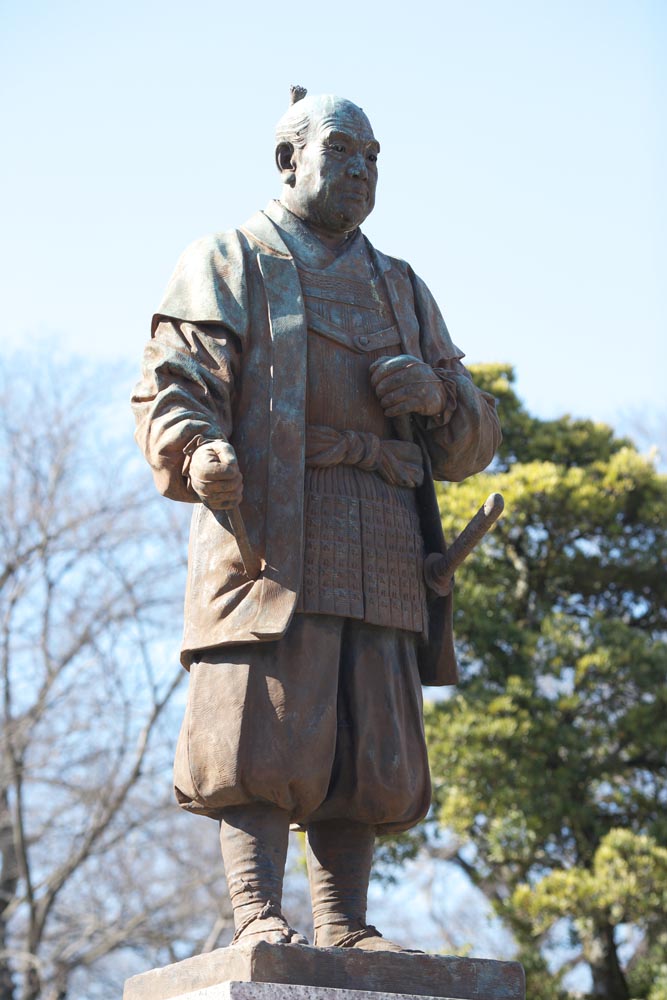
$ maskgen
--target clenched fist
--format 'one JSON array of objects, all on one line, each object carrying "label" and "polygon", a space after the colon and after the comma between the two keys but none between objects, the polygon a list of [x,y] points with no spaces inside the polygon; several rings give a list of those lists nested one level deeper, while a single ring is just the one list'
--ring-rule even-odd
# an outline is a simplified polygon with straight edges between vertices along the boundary
[{"label": "clenched fist", "polygon": [[188,472],[190,483],[203,502],[210,508],[216,510],[224,510],[239,506],[243,492],[243,478],[240,472],[234,449],[229,443],[219,440],[204,443],[195,450],[192,456]]},{"label": "clenched fist", "polygon": [[446,395],[441,380],[430,366],[416,357],[409,355],[399,355],[394,357],[383,357],[375,361],[370,367],[371,383],[388,418],[392,418],[413,413],[429,416],[436,416],[445,409]]}]

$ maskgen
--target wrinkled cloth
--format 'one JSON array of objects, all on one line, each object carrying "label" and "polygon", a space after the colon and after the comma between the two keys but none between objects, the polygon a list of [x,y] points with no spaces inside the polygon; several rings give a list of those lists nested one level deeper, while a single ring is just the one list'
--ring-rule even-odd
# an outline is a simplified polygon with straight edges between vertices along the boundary
[{"label": "wrinkled cloth", "polygon": [[378,472],[385,481],[393,485],[412,487],[421,485],[424,475],[421,449],[416,443],[393,440],[382,440],[375,434],[368,432],[346,431],[341,432],[329,427],[308,425],[306,436],[306,464],[311,467],[326,467],[343,464],[356,466],[363,470]]},{"label": "wrinkled cloth", "polygon": [[422,714],[422,698],[414,635],[398,629],[382,628],[339,617],[297,614],[280,641],[210,650],[192,662],[187,708],[177,747],[174,778],[177,801],[187,811],[220,819],[222,809],[258,801],[275,804],[301,825],[322,820],[342,819],[371,825],[383,833],[407,829],[417,823],[428,811],[431,790]]}]

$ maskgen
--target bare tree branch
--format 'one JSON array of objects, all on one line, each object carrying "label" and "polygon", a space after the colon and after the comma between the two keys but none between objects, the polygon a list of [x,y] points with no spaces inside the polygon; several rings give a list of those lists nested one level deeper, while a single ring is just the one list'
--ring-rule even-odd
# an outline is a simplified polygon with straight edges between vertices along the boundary
[{"label": "bare tree branch", "polygon": [[173,578],[184,571],[185,523],[169,503],[156,498],[141,464],[127,448],[130,430],[120,445],[109,436],[96,393],[100,382],[68,370],[37,371],[32,358],[20,367],[34,376],[32,389],[17,391],[11,365],[0,369],[0,444],[6,459],[0,467],[0,544],[0,718],[0,1000],[98,1000],[121,988],[123,975],[218,943],[232,927],[218,858],[208,858],[196,842],[198,822],[181,815],[165,794],[176,727],[174,698],[185,675],[178,664],[175,604],[183,590]]}]

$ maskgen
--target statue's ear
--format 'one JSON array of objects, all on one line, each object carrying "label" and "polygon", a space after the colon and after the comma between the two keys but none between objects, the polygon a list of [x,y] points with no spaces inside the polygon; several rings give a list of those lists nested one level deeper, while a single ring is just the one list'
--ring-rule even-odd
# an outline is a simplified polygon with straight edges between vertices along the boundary
[{"label": "statue's ear", "polygon": [[293,144],[284,140],[277,145],[275,155],[277,167],[285,182],[293,184],[296,165],[294,154],[295,150]]}]

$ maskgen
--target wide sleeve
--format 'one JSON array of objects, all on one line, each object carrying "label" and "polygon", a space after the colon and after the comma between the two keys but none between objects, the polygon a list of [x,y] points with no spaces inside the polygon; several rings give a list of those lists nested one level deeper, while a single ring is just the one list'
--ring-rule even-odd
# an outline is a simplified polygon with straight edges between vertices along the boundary
[{"label": "wide sleeve", "polygon": [[444,320],[432,295],[422,280],[411,272],[416,313],[420,328],[422,356],[443,382],[445,405],[441,414],[435,417],[417,418],[422,438],[430,456],[434,479],[457,482],[485,469],[491,461],[502,439],[495,398],[475,385],[470,374],[461,361],[463,354],[452,342]]},{"label": "wide sleeve", "polygon": [[135,437],[151,468],[158,491],[172,499],[195,503],[199,498],[189,485],[188,470],[192,453],[205,440],[228,439],[232,431],[234,407],[240,373],[243,346],[248,336],[248,298],[244,240],[238,231],[207,236],[192,243],[180,257],[152,323],[152,338],[144,351],[141,378],[134,390],[131,402],[136,422]]},{"label": "wide sleeve", "polygon": [[188,471],[191,456],[198,445],[207,440],[228,440],[232,432],[234,406],[241,361],[240,339],[230,330],[219,324],[196,324],[183,321],[162,319],[158,323],[152,339],[144,351],[141,377],[133,392],[131,403],[136,422],[135,437],[151,468],[159,492],[174,500],[196,502],[200,499],[189,484]]}]

